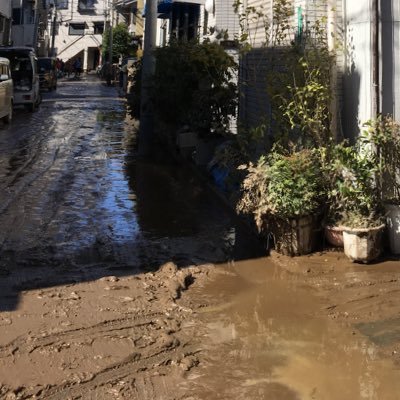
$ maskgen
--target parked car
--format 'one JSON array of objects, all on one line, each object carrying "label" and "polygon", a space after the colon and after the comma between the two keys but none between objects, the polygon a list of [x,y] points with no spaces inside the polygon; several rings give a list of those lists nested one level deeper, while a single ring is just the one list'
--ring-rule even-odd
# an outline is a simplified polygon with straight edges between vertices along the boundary
[{"label": "parked car", "polygon": [[11,75],[10,66],[10,62],[7,58],[0,57],[0,118],[2,118],[5,123],[11,122],[13,113],[13,83]]},{"label": "parked car", "polygon": [[14,105],[24,105],[29,111],[34,111],[41,101],[41,95],[39,89],[39,79],[37,65],[37,58],[33,49],[29,47],[0,47],[0,57],[4,57],[9,59],[14,88]]},{"label": "parked car", "polygon": [[57,89],[57,77],[56,58],[50,57],[39,57],[38,60],[39,84],[41,90],[46,89],[49,91]]}]

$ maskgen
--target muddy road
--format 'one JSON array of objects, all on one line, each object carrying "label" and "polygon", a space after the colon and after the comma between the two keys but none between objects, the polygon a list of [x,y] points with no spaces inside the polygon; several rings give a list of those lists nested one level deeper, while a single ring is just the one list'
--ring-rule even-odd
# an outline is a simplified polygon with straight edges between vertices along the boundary
[{"label": "muddy road", "polygon": [[341,253],[331,251],[309,257],[291,259],[275,255],[263,257],[264,249],[238,222],[229,210],[182,166],[172,162],[161,153],[150,162],[137,157],[134,150],[137,124],[115,89],[89,77],[81,80],[60,82],[56,92],[45,94],[43,105],[33,114],[16,109],[14,124],[0,128],[0,399],[291,399],[398,399],[400,391],[400,316],[399,260],[392,260],[369,266],[357,266],[346,261]]}]

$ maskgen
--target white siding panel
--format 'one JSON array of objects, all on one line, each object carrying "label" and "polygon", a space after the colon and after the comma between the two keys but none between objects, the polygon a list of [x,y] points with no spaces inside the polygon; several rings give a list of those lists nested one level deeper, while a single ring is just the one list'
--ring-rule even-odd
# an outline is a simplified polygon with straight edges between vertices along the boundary
[{"label": "white siding panel", "polygon": [[362,123],[371,118],[371,68],[371,57],[370,26],[370,22],[361,23],[357,22],[355,23],[349,23],[347,29],[347,48],[349,52],[347,60],[344,83],[345,96],[344,136],[354,137],[359,134],[359,128]]},{"label": "white siding panel", "polygon": [[232,39],[239,33],[239,20],[237,15],[235,14],[233,6],[233,0],[215,0],[216,18],[216,23],[217,27],[228,30],[229,38]]}]

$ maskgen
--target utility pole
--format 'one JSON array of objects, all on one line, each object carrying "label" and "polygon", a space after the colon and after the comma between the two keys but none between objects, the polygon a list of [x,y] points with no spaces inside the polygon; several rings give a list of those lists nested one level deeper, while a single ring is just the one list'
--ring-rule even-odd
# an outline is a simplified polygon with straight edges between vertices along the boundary
[{"label": "utility pole", "polygon": [[109,35],[109,50],[108,59],[111,64],[112,64],[113,60],[112,53],[113,55],[113,29],[114,9],[114,0],[111,0],[110,20],[110,25],[109,30],[110,28]]},{"label": "utility pole", "polygon": [[34,23],[33,42],[33,47],[35,50],[36,52],[38,49],[38,38],[39,20],[39,11],[38,2],[35,2],[34,11]]},{"label": "utility pole", "polygon": [[154,111],[151,96],[151,90],[153,86],[152,77],[154,75],[156,63],[154,53],[156,45],[157,15],[157,0],[147,0],[146,5],[145,21],[144,44],[142,70],[141,96],[140,113],[140,124],[138,141],[139,143],[139,155],[146,156],[151,153],[151,149],[154,133]]},{"label": "utility pole", "polygon": [[55,42],[56,24],[57,13],[56,11],[56,7],[55,3],[52,7],[52,13],[53,11],[52,18],[52,28],[51,39],[52,37],[51,46],[51,54],[50,54],[53,58],[55,55]]}]

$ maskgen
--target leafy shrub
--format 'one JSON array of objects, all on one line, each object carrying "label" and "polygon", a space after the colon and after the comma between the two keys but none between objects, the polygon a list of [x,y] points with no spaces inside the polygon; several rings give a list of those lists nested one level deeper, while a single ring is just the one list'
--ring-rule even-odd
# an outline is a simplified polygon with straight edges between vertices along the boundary
[{"label": "leafy shrub", "polygon": [[154,87],[153,100],[156,116],[164,122],[180,127],[186,125],[201,136],[206,136],[211,133],[226,134],[229,130],[229,121],[231,116],[235,115],[237,104],[237,86],[233,79],[237,66],[232,57],[228,55],[224,49],[216,43],[172,42],[169,46],[156,49],[156,70],[154,78]]},{"label": "leafy shrub", "polygon": [[267,156],[261,157],[256,165],[250,164],[244,167],[248,172],[242,186],[242,197],[238,204],[238,212],[253,213],[257,226],[262,227],[264,217],[269,218],[289,219],[317,213],[320,209],[324,193],[323,177],[317,153],[311,150],[302,150],[297,152],[285,153],[273,151]]}]

